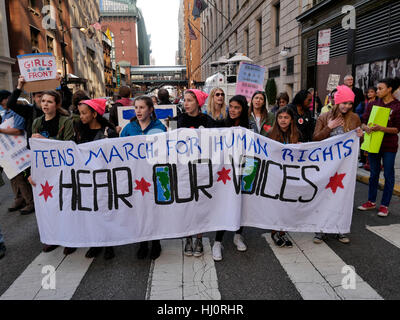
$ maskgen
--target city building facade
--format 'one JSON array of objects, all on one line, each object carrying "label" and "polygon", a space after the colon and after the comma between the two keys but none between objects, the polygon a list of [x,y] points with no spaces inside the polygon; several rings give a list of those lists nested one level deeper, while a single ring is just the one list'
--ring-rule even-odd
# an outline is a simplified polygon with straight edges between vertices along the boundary
[{"label": "city building facade", "polygon": [[[387,77],[400,76],[400,2],[387,0],[377,1],[353,0],[339,1],[326,0],[306,6],[304,11],[297,19],[301,25],[302,51],[302,85],[306,87],[313,86],[316,82],[320,98],[325,97],[328,92],[327,85],[330,73],[340,75],[340,84],[343,84],[344,75],[353,74],[355,86],[359,87],[365,92],[369,86],[376,86],[378,80]],[[331,29],[331,41],[329,57],[329,64],[316,66],[316,44],[318,37],[318,31]]]},{"label": "city building facade", "polygon": [[229,58],[235,53],[242,53],[252,59],[254,64],[261,65],[266,67],[265,85],[268,79],[274,78],[279,92],[284,91],[288,92],[290,98],[301,89],[301,61],[299,25],[295,18],[302,12],[303,0],[237,0],[233,1],[225,0],[216,0],[201,14],[201,33],[205,36],[201,36],[201,49],[201,72],[203,81],[217,71],[210,64],[222,57]]},{"label": "city building facade", "polygon": [[[10,56],[15,59],[18,55],[34,53],[52,52],[56,59],[57,68],[64,77],[64,60],[67,73],[74,73],[74,62],[72,50],[72,42],[69,7],[66,1],[54,0],[5,0],[7,16],[8,33],[10,52]],[[12,68],[13,84],[16,86],[19,70],[17,62]],[[65,59],[64,59],[62,47],[65,44]]]},{"label": "city building facade", "polygon": [[10,57],[10,53],[8,37],[8,32],[6,11],[5,2],[0,0],[0,90],[7,90],[11,91],[13,87],[12,82],[12,75],[11,66],[17,61]]}]

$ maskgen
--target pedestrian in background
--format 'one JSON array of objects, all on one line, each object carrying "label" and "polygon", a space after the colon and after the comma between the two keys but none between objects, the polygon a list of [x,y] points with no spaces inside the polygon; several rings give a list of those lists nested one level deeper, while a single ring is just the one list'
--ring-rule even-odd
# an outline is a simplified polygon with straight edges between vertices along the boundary
[{"label": "pedestrian in background", "polygon": [[[13,212],[21,209],[20,212],[23,215],[29,214],[34,212],[34,205],[33,198],[32,189],[27,180],[26,174],[24,170],[16,176],[10,180],[11,185],[14,195],[14,202],[8,209],[9,212]],[[2,123],[9,119],[13,119],[14,122],[13,127],[7,128],[1,128],[0,133],[2,134],[14,136],[20,136],[24,135],[25,125],[25,119],[7,107],[8,99],[11,95],[11,93],[3,89],[0,93],[0,103],[5,112],[2,118]]]},{"label": "pedestrian in background", "polygon": [[119,123],[118,118],[118,108],[124,106],[132,106],[133,104],[132,100],[130,99],[131,95],[131,91],[130,87],[126,86],[122,86],[119,90],[119,94],[120,98],[113,104],[110,110],[109,120],[116,128],[118,134],[120,133],[122,129]]},{"label": "pedestrian in background", "polygon": [[301,134],[303,142],[308,142],[312,141],[315,125],[315,120],[312,115],[309,108],[310,104],[312,100],[312,96],[310,92],[306,90],[302,90],[296,94],[291,104],[287,106],[292,110],[297,127]]},{"label": "pedestrian in background", "polygon": [[274,106],[271,110],[272,113],[276,114],[276,113],[279,109],[284,107],[288,105],[289,103],[289,94],[288,96],[287,92],[281,92],[278,96],[276,102],[276,106]]},{"label": "pedestrian in background", "polygon": [[[358,116],[352,111],[355,95],[349,87],[343,85],[337,87],[337,91],[335,94],[335,104],[332,109],[332,110],[319,116],[313,136],[313,141],[321,141],[331,137],[351,131],[358,128],[357,134],[360,138],[364,135],[360,128],[361,122]],[[350,239],[344,234],[338,233],[334,237],[342,243],[349,243]],[[323,242],[324,234],[320,232],[315,234],[313,242],[318,244]]]},{"label": "pedestrian in background", "polygon": [[321,115],[328,112],[332,110],[332,109],[335,104],[334,100],[334,96],[337,91],[337,89],[335,88],[329,93],[327,99],[328,97],[327,103],[321,110]]},{"label": "pedestrian in background", "polygon": [[344,85],[348,86],[352,90],[355,95],[355,97],[353,105],[353,111],[354,113],[357,106],[358,106],[360,102],[364,101],[364,94],[362,90],[361,89],[354,86],[354,79],[352,75],[350,74],[349,74],[344,77]]},{"label": "pedestrian in background", "polygon": [[268,111],[266,103],[266,94],[262,91],[256,91],[253,95],[251,99],[249,111],[249,128],[258,134],[265,135],[274,124],[275,120],[275,116],[274,113]]},{"label": "pedestrian in background", "polygon": [[[115,126],[103,117],[106,107],[106,99],[95,99],[91,100],[83,100],[79,102],[78,107],[80,117],[80,121],[75,124],[75,141],[77,144],[100,140],[107,138],[113,138],[118,137]],[[86,253],[86,258],[93,258],[98,256],[98,254],[102,251],[103,247],[91,247]],[[115,256],[113,246],[105,247],[104,257],[105,261],[111,259]]]},{"label": "pedestrian in background", "polygon": [[158,105],[158,100],[157,96],[154,95],[152,96],[151,97],[152,100],[153,102],[154,107],[156,105]]},{"label": "pedestrian in background", "polygon": [[[248,105],[246,97],[240,95],[236,95],[229,100],[229,111],[227,117],[224,122],[224,127],[236,127],[238,126],[249,129],[250,127],[249,120],[249,116]],[[222,255],[222,248],[223,250],[222,241],[226,230],[220,230],[222,231],[217,231],[213,247],[212,248],[213,259],[216,261],[221,261],[223,256]],[[244,242],[244,239],[242,235],[243,227],[240,227],[235,233],[233,240],[233,242],[237,248],[237,250],[242,252],[247,250],[247,246]]]},{"label": "pedestrian in background", "polygon": [[208,98],[208,103],[204,111],[207,114],[215,120],[223,120],[227,117],[227,113],[225,99],[225,94],[222,88],[213,88],[210,93],[209,97]]},{"label": "pedestrian in background", "polygon": [[[66,110],[61,107],[61,95],[56,91],[52,90],[43,92],[41,105],[44,115],[34,120],[32,127],[32,138],[50,139],[66,141],[74,139],[73,121]],[[43,251],[48,252],[52,251],[58,247],[58,245],[52,245],[44,244]],[[76,248],[72,248],[64,247],[64,254],[68,255],[76,251]],[[36,186],[35,180],[33,182],[31,175],[28,180],[35,189]]]},{"label": "pedestrian in background", "polygon": [[[136,116],[131,119],[130,123],[125,126],[121,133],[121,137],[144,135],[148,135],[155,134],[167,131],[165,126],[156,117],[156,116],[152,99],[146,96],[140,96],[134,99],[134,104]],[[150,258],[153,260],[157,259],[161,253],[161,247],[160,240],[152,240],[152,247],[150,253]],[[148,253],[148,240],[140,243],[139,249],[137,253],[137,258],[142,259],[146,258]]]},{"label": "pedestrian in background", "polygon": [[[362,128],[368,134],[379,131],[384,133],[383,141],[380,148],[379,153],[368,153],[368,159],[370,166],[370,172],[368,198],[367,202],[357,208],[363,211],[368,210],[372,210],[376,208],[376,202],[380,171],[381,171],[381,161],[383,158],[383,163],[385,183],[380,207],[377,216],[386,217],[389,212],[388,207],[392,197],[395,181],[394,167],[396,156],[398,149],[398,134],[400,131],[400,102],[392,95],[400,86],[400,78],[391,79],[387,78],[379,81],[377,88],[377,92],[378,100],[368,104],[362,118]],[[371,112],[374,105],[392,109],[391,110],[388,123],[386,127],[368,123]]]}]

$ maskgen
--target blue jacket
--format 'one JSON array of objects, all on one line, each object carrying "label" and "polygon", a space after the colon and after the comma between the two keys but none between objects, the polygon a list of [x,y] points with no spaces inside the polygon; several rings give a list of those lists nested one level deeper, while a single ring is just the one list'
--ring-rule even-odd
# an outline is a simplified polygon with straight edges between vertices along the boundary
[{"label": "blue jacket", "polygon": [[157,120],[152,120],[146,129],[142,130],[137,120],[131,122],[127,125],[125,126],[120,135],[120,137],[132,136],[141,135],[155,134],[167,131],[165,126],[162,124],[160,120],[156,119]]}]

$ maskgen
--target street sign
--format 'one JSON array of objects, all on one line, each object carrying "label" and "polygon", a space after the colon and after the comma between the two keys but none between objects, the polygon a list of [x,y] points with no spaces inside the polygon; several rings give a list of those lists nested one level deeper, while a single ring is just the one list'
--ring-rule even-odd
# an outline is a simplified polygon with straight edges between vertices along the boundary
[{"label": "street sign", "polygon": [[331,33],[331,29],[326,29],[324,30],[320,30],[318,34],[318,44],[317,61],[317,65],[325,65],[329,64],[330,53]]}]

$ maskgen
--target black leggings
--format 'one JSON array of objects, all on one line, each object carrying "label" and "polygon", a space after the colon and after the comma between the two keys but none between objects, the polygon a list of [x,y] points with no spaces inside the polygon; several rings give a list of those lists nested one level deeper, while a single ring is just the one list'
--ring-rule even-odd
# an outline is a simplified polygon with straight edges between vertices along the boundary
[{"label": "black leggings", "polygon": [[[225,233],[225,230],[220,230],[222,231],[217,231],[215,239],[215,241],[222,242],[223,237]],[[242,234],[243,228],[242,226],[240,229],[236,231],[236,234]]]}]

